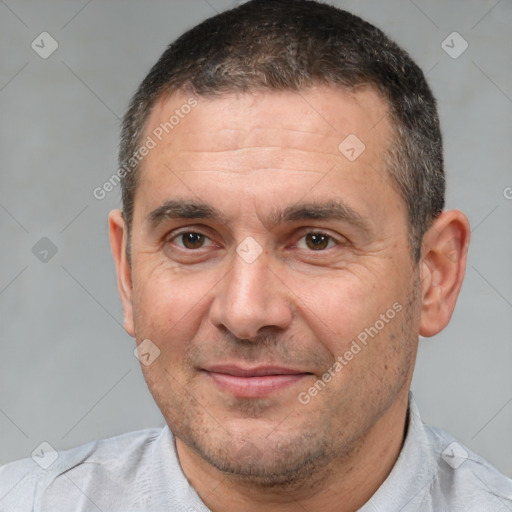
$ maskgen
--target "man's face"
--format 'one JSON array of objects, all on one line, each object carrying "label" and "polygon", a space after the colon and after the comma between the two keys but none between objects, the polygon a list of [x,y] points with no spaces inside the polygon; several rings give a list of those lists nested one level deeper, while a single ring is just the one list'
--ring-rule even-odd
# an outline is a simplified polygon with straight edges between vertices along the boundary
[{"label": "man's face", "polygon": [[[145,158],[136,195],[131,238],[131,289],[125,307],[125,326],[138,342],[148,339],[160,349],[160,356],[143,370],[147,383],[169,426],[178,438],[219,469],[278,482],[304,474],[350,452],[397,407],[405,407],[417,347],[419,310],[417,295],[418,272],[411,258],[405,207],[386,173],[385,153],[392,136],[385,102],[370,88],[353,93],[322,86],[302,92],[266,92],[197,99],[195,109],[182,108],[190,97],[180,93],[157,103],[145,130],[157,143]],[[164,138],[158,128],[179,109],[183,115]]]}]

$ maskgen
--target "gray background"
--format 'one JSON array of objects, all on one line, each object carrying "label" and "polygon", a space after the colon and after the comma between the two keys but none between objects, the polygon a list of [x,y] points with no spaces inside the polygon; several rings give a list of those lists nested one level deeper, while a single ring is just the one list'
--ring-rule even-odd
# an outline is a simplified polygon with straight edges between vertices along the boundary
[{"label": "gray background", "polygon": [[[116,153],[120,120],[132,93],[168,43],[193,24],[235,3],[228,0],[119,1],[56,1],[0,0],[0,167],[0,228],[2,234],[0,276],[0,463],[27,456],[44,440],[58,449],[136,429],[164,424],[147,390],[133,352],[134,342],[122,329],[122,311],[107,237],[107,213],[120,204],[118,187],[100,202],[92,193],[116,171]],[[512,2],[508,0],[415,0],[333,2],[374,22],[408,50],[426,72],[439,102],[445,139],[448,180],[448,206],[464,210],[472,223],[473,235],[466,280],[451,325],[437,337],[421,342],[413,388],[425,421],[447,430],[512,477],[512,199],[512,142]],[[60,44],[50,58],[42,59],[30,45],[45,30]],[[468,49],[455,60],[440,45],[455,30],[469,43]],[[32,251],[35,244],[45,236],[58,248],[56,254],[41,262]],[[447,39],[454,51],[461,50],[461,40]],[[48,249],[42,241],[35,252]]]}]

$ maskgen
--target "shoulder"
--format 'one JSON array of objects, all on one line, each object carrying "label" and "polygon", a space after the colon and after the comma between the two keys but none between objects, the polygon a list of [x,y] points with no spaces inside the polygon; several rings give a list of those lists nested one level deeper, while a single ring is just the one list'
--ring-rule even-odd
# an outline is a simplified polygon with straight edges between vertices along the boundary
[{"label": "shoulder", "polygon": [[487,461],[475,453],[448,433],[438,428],[427,426],[438,465],[438,471],[432,483],[431,492],[433,502],[441,503],[446,506],[446,510],[460,510],[452,507],[462,505],[461,510],[468,511],[493,510],[512,508],[512,480],[501,473]]},{"label": "shoulder", "polygon": [[92,442],[64,451],[54,451],[49,444],[43,444],[33,453],[32,457],[16,461],[0,466],[0,509],[14,510],[22,512],[34,509],[34,505],[48,490],[55,489],[61,494],[71,492],[73,487],[83,487],[82,482],[87,482],[88,487],[102,486],[101,481],[112,484],[113,479],[121,482],[131,478],[144,466],[144,461],[154,442],[166,429],[147,429],[121,435],[107,439]]}]

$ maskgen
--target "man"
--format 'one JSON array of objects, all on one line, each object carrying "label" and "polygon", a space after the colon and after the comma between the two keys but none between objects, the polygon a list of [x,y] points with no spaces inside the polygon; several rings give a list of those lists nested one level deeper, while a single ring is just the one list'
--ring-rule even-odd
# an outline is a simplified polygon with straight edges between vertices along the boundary
[{"label": "man", "polygon": [[8,464],[0,470],[1,507],[7,510],[198,511],[453,511],[512,510],[512,482],[446,433],[423,424],[409,390],[420,335],[433,336],[448,324],[463,280],[469,237],[469,222],[459,210],[444,211],[444,179],[441,138],[435,101],[419,67],[379,30],[348,12],[307,0],[255,0],[208,20],[189,31],[168,48],[140,86],[124,119],[120,155],[124,210],[110,213],[110,232],[127,332],[136,339],[144,377],[166,420],[167,428],[133,433],[66,451],[45,470],[28,460]]}]

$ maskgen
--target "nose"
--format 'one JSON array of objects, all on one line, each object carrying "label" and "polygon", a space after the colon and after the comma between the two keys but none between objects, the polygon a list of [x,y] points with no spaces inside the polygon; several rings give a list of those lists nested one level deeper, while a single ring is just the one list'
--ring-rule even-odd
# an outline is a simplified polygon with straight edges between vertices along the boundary
[{"label": "nose", "polygon": [[254,340],[262,334],[262,330],[282,330],[287,328],[292,321],[291,293],[278,275],[278,270],[271,270],[269,259],[262,253],[255,261],[249,262],[235,253],[230,270],[219,284],[210,311],[211,322],[219,329],[225,328],[240,339],[249,340]]}]

